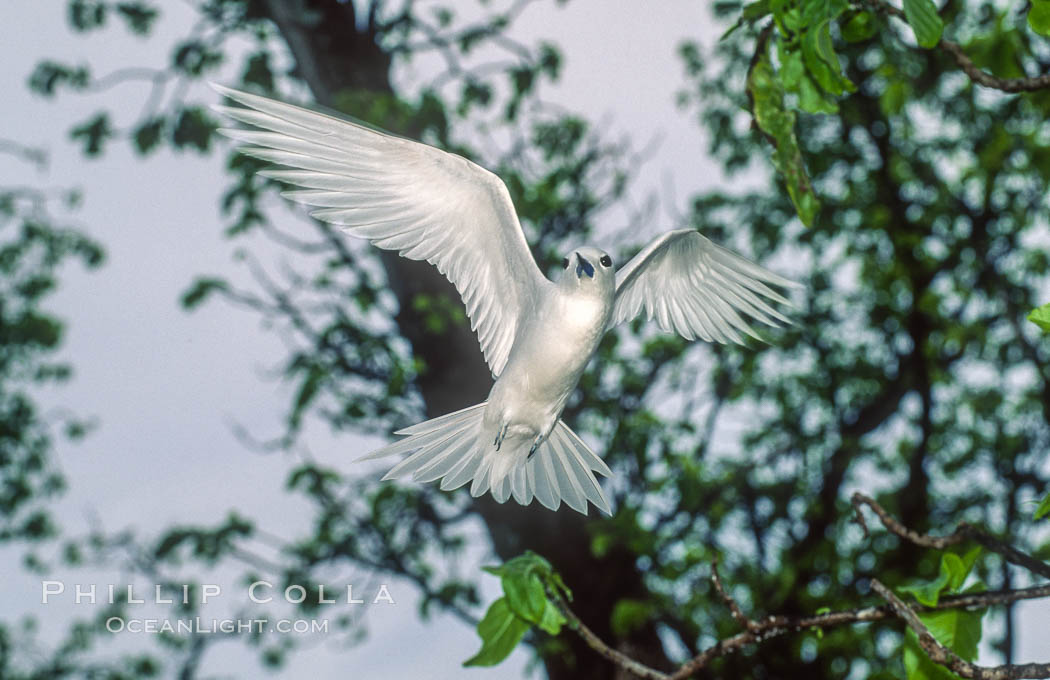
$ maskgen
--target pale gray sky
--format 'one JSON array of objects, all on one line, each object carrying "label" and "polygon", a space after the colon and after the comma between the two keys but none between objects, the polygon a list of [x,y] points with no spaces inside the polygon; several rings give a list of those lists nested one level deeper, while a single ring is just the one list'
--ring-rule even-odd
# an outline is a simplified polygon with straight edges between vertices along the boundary
[{"label": "pale gray sky", "polygon": [[[76,379],[46,398],[98,418],[100,427],[79,445],[60,445],[57,454],[72,486],[58,509],[68,531],[83,532],[91,515],[110,530],[131,526],[145,536],[173,523],[209,522],[234,507],[278,535],[291,536],[308,521],[304,506],[283,493],[290,458],[249,453],[232,435],[228,422],[235,420],[256,433],[277,433],[289,391],[259,375],[284,357],[281,343],[252,316],[219,303],[186,315],[177,300],[195,275],[216,272],[243,279],[243,270],[234,264],[217,206],[225,181],[222,152],[205,158],[166,151],[144,163],[118,143],[100,161],[85,161],[68,143],[69,126],[104,106],[116,110],[118,126],[133,123],[144,94],[134,83],[93,96],[62,96],[55,102],[30,96],[23,84],[36,61],[45,57],[91,65],[98,75],[127,64],[166,64],[170,40],[186,33],[194,17],[187,3],[165,0],[158,35],[147,42],[116,30],[76,37],[65,28],[65,0],[0,4],[0,91],[5,93],[2,136],[49,148],[53,157],[45,175],[4,156],[0,162],[0,183],[43,184],[82,188],[86,202],[73,218],[106,247],[109,260],[90,276],[70,267],[51,305],[69,323],[64,355],[75,367]],[[664,140],[643,173],[640,192],[673,177],[679,203],[719,176],[692,116],[676,110],[673,98],[683,79],[675,47],[684,38],[709,38],[715,32],[702,2],[683,0],[649,3],[574,0],[563,8],[547,2],[528,9],[511,31],[526,44],[541,38],[561,44],[567,60],[562,78],[546,97],[644,142],[659,134]],[[439,615],[425,626],[418,621],[411,586],[390,583],[397,605],[370,609],[370,641],[347,651],[330,639],[311,644],[309,652],[293,656],[281,677],[352,675],[362,677],[418,677],[421,669],[431,678],[501,678],[521,675],[527,656],[520,651],[497,669],[464,671],[459,664],[477,650],[476,632],[451,617]],[[0,589],[5,612],[25,611],[42,618],[45,638],[64,629],[70,615],[86,616],[91,610],[39,604],[39,579],[13,568],[14,553],[0,552],[5,577]],[[306,443],[319,461],[347,469],[350,460],[373,443],[346,437],[332,439],[320,428],[311,429]],[[203,671],[251,677],[255,656],[238,643],[209,650]],[[1046,603],[1021,605],[1020,658],[1034,660],[1045,654],[1034,613],[1040,605],[1046,625]],[[121,582],[120,574],[98,574],[95,583]],[[489,601],[496,591],[495,579],[484,575]],[[466,12],[474,12],[475,0],[458,0]],[[202,87],[196,94],[210,101],[216,98]],[[671,226],[663,212],[657,229]],[[78,572],[69,579],[92,581]]]}]

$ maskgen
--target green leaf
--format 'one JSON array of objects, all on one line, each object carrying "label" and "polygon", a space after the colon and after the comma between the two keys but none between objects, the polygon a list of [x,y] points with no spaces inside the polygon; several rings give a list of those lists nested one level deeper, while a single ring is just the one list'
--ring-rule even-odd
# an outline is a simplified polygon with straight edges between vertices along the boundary
[{"label": "green leaf", "polygon": [[1050,493],[1048,493],[1039,504],[1033,516],[1033,520],[1038,520],[1046,516],[1050,516]]},{"label": "green leaf", "polygon": [[218,126],[216,121],[202,108],[198,106],[191,106],[183,109],[178,113],[172,132],[172,143],[176,148],[181,149],[191,147],[201,153],[206,153],[209,149],[214,132]]},{"label": "green leaf", "polygon": [[159,15],[159,11],[155,8],[147,5],[141,2],[125,2],[117,4],[116,8],[117,12],[121,15],[131,32],[140,35],[144,35],[148,34],[153,24]]},{"label": "green leaf", "polygon": [[876,17],[871,12],[865,11],[860,11],[850,17],[841,27],[842,38],[848,42],[861,42],[869,39],[874,36],[878,29]]},{"label": "green leaf", "polygon": [[192,39],[179,43],[176,47],[172,57],[172,64],[175,70],[194,76],[200,76],[209,70],[218,67],[222,62],[224,56],[222,52],[217,51],[201,40]]},{"label": "green leaf", "polygon": [[560,633],[562,627],[567,621],[562,614],[553,603],[548,600],[542,615],[536,625],[545,632],[551,635],[556,635]]},{"label": "green leaf", "polygon": [[273,91],[275,86],[275,82],[273,70],[271,65],[269,52],[263,51],[255,53],[248,57],[242,78],[245,85],[255,85],[265,91]]},{"label": "green leaf", "polygon": [[190,310],[195,308],[201,304],[211,293],[218,291],[226,290],[227,286],[226,282],[220,279],[212,278],[199,278],[192,285],[181,297],[180,303],[184,309]]},{"label": "green leaf", "polygon": [[901,590],[912,594],[919,603],[928,606],[936,606],[942,594],[959,592],[966,580],[981,551],[980,546],[975,546],[962,555],[952,552],[947,552],[942,555],[938,577],[932,581],[921,584],[902,587]]},{"label": "green leaf", "polygon": [[934,606],[938,603],[941,592],[946,588],[951,577],[946,568],[942,559],[941,568],[938,576],[935,580],[920,584],[900,587],[900,590],[911,593],[919,603],[928,606]]},{"label": "green leaf", "polygon": [[1028,12],[1027,19],[1029,27],[1038,34],[1050,37],[1050,0],[1032,0],[1031,6]]},{"label": "green leaf", "polygon": [[500,663],[510,654],[529,628],[529,624],[516,615],[508,605],[506,598],[500,598],[491,605],[477,627],[478,634],[482,639],[482,646],[478,653],[464,662],[464,666],[494,666]]},{"label": "green leaf", "polygon": [[903,7],[906,19],[913,30],[917,41],[920,46],[927,48],[931,48],[937,45],[940,40],[944,27],[943,22],[938,14],[937,8],[932,0],[903,0]]},{"label": "green leaf", "polygon": [[165,121],[159,118],[146,121],[135,130],[134,138],[135,145],[139,153],[144,155],[156,148],[160,140]]},{"label": "green leaf", "polygon": [[919,615],[920,620],[924,623],[936,639],[949,648],[966,661],[973,661],[977,658],[978,647],[982,634],[982,619],[986,610],[970,611],[959,609],[951,609],[942,611],[924,613]]},{"label": "green leaf", "polygon": [[784,179],[790,197],[802,222],[807,226],[812,225],[820,205],[814,194],[803,161],[794,130],[795,114],[784,106],[784,89],[771,64],[767,53],[763,51],[752,67],[748,75],[747,88],[752,104],[752,110],[759,128],[768,136],[774,145],[773,163]]},{"label": "green leaf", "polygon": [[808,31],[803,42],[804,56],[807,49],[813,50],[813,54],[824,68],[822,70],[826,83],[818,79],[824,89],[836,95],[855,91],[856,87],[851,80],[844,75],[840,61],[834,49],[830,31],[830,22],[826,21]]},{"label": "green leaf", "polygon": [[[953,593],[961,591],[963,585],[972,570],[975,563],[982,551],[981,546],[975,545],[964,554],[950,553],[942,559],[942,565],[947,560],[950,577],[948,591]],[[946,559],[950,556],[951,559]]]},{"label": "green leaf", "polygon": [[724,40],[739,28],[746,23],[750,24],[763,17],[771,13],[770,0],[760,0],[748,4],[743,7],[741,15],[735,23],[727,30],[722,35],[718,40]]},{"label": "green leaf", "polygon": [[547,600],[543,585],[539,575],[530,570],[526,571],[516,570],[503,574],[501,582],[508,604],[513,611],[527,621],[537,624],[542,617],[546,608]]},{"label": "green leaf", "polygon": [[1046,332],[1050,332],[1050,303],[1047,303],[1033,310],[1028,314],[1027,319],[1034,323]]},{"label": "green leaf", "polygon": [[636,599],[626,598],[616,601],[610,619],[610,626],[614,634],[619,637],[627,637],[644,626],[652,616],[654,608],[652,603]]},{"label": "green leaf", "polygon": [[98,0],[72,0],[68,7],[68,18],[71,25],[76,31],[87,31],[102,27],[105,23],[108,8],[105,3]]},{"label": "green leaf", "polygon": [[[971,662],[976,659],[978,647],[982,634],[982,619],[986,610],[970,611],[958,609],[920,613],[919,618],[937,640],[957,654],[960,658]],[[906,634],[903,650],[903,660],[908,680],[954,680],[959,677],[942,666],[931,661],[919,644],[918,637],[910,628]]]},{"label": "green leaf", "polygon": [[500,577],[507,604],[514,613],[526,622],[537,625],[543,630],[553,635],[557,635],[566,621],[564,617],[547,596],[547,589],[566,592],[564,585],[547,560],[533,552],[529,551],[524,554],[512,559],[500,566],[482,568],[487,572]]},{"label": "green leaf", "polygon": [[834,98],[830,97],[815,84],[809,74],[803,74],[799,82],[799,105],[802,110],[811,113],[833,114],[839,111],[838,105]]},{"label": "green leaf", "polygon": [[28,80],[28,85],[31,90],[46,97],[54,96],[60,86],[66,85],[73,89],[81,90],[87,87],[90,82],[90,72],[86,66],[72,67],[48,60],[44,60],[36,65]]},{"label": "green leaf", "polygon": [[552,80],[557,80],[560,73],[562,62],[562,56],[556,45],[548,43],[541,43],[539,47],[538,61],[540,70],[544,72]]},{"label": "green leaf", "polygon": [[905,676],[908,680],[959,680],[958,676],[953,673],[946,668],[932,661],[921,647],[916,634],[910,628],[906,631],[902,651],[903,663],[906,671]]},{"label": "green leaf", "polygon": [[107,112],[100,112],[87,121],[73,129],[70,134],[71,138],[82,142],[84,155],[95,156],[101,154],[104,144],[115,134],[111,126]]},{"label": "green leaf", "polygon": [[302,417],[307,408],[318,393],[328,373],[319,366],[313,365],[308,370],[298,390],[288,417],[289,426],[290,430],[298,430],[301,424]]}]

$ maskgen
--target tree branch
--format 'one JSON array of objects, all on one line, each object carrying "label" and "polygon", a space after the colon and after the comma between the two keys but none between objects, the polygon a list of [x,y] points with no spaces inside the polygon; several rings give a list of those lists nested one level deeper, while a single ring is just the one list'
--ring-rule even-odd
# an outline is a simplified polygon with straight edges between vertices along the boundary
[{"label": "tree branch", "polygon": [[603,640],[581,621],[577,615],[572,611],[560,594],[549,590],[547,595],[568,621],[568,625],[582,638],[589,647],[619,667],[635,676],[644,680],[666,680],[670,677],[665,673],[645,665],[637,661],[608,645]]},{"label": "tree branch", "polygon": [[916,633],[920,645],[932,661],[949,669],[962,677],[980,680],[1013,680],[1025,678],[1050,678],[1050,663],[1009,664],[992,667],[980,666],[966,661],[944,646],[932,635],[913,609],[909,607],[891,590],[874,578],[871,583],[873,589],[886,600],[895,615],[906,623],[908,627]]},{"label": "tree branch", "polygon": [[1022,552],[972,525],[963,523],[953,534],[941,537],[937,537],[918,533],[903,526],[873,499],[866,495],[858,492],[853,494],[851,502],[855,510],[855,520],[862,528],[867,536],[869,531],[859,506],[866,505],[873,510],[888,531],[918,546],[942,550],[968,540],[974,540],[987,549],[1002,556],[1006,561],[1029,570],[1033,573],[1050,579],[1050,565],[1032,556]]},{"label": "tree branch", "polygon": [[[979,85],[1009,93],[1016,93],[1050,88],[1050,74],[1032,77],[1001,78],[979,68],[957,42],[942,38],[937,46],[952,56],[959,68],[964,71],[971,80]],[[876,9],[906,22],[906,17],[902,10],[881,0],[866,0],[870,5]]]},{"label": "tree branch", "polygon": [[[771,615],[760,619],[750,619],[726,589],[719,575],[717,561],[712,566],[711,580],[715,591],[744,631],[720,640],[702,651],[669,674],[640,663],[606,643],[581,621],[557,593],[548,593],[552,600],[569,622],[569,626],[595,651],[627,672],[645,680],[684,680],[706,667],[716,659],[736,652],[749,645],[757,644],[789,633],[901,618],[919,635],[920,642],[933,661],[950,669],[963,677],[981,680],[1015,680],[1023,678],[1050,678],[1050,664],[1010,664],[994,667],[982,667],[964,661],[933,638],[918,617],[919,613],[956,609],[983,608],[1025,600],[1050,597],[1050,583],[1032,587],[943,596],[936,606],[908,605],[877,580],[872,580],[872,588],[887,601],[886,605],[835,611],[808,616]],[[868,505],[888,530],[899,537],[922,547],[943,549],[967,540],[975,540],[1010,561],[1044,576],[1050,566],[965,523],[952,535],[937,537],[918,533],[904,526],[875,501],[864,494],[856,493],[852,498],[857,522],[869,533],[859,506]]]}]

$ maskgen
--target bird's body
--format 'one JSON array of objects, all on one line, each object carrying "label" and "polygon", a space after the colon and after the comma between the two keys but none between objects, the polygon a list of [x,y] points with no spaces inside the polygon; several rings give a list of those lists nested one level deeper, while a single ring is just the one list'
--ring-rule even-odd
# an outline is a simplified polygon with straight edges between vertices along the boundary
[{"label": "bird's body", "polygon": [[[483,420],[486,432],[493,431],[495,437],[506,426],[505,440],[532,444],[548,437],[606,330],[611,317],[615,295],[612,275],[587,283],[567,270],[559,282],[546,287],[534,315],[534,322],[521,327],[512,345],[507,364],[490,391]],[[593,248],[580,248],[576,257],[592,256],[596,266],[603,253]]]},{"label": "bird's body", "polygon": [[607,329],[642,314],[689,339],[741,343],[743,334],[755,335],[741,313],[773,326],[788,319],[765,301],[789,302],[765,284],[796,285],[716,245],[690,228],[661,234],[618,271],[607,253],[593,247],[573,248],[553,282],[542,275],[530,253],[505,185],[493,174],[459,156],[329,116],[255,95],[217,87],[221,93],[245,107],[220,107],[221,112],[260,130],[223,130],[225,134],[248,144],[242,152],[285,167],[260,173],[300,189],[284,193],[288,198],[317,208],[310,214],[408,258],[430,261],[457,286],[495,380],[486,402],[400,430],[401,439],[363,458],[408,454],[383,479],[408,475],[420,482],[439,481],[445,491],[470,483],[473,497],[489,492],[501,503],[512,496],[525,506],[534,499],[554,510],[563,502],[585,514],[588,501],[609,514],[611,506],[593,474],[612,475],[609,468],[559,417]]}]

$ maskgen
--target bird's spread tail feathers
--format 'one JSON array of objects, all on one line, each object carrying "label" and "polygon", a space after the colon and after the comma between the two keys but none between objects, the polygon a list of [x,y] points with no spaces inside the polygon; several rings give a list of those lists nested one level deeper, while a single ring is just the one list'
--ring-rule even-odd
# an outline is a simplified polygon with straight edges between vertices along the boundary
[{"label": "bird's spread tail feathers", "polygon": [[521,505],[529,505],[534,498],[547,508],[557,511],[562,501],[578,512],[586,514],[588,501],[604,513],[611,514],[611,507],[594,474],[611,475],[610,468],[560,419],[548,438],[529,456],[529,441],[512,442],[509,438],[497,449],[483,424],[485,402],[477,405],[409,427],[396,433],[405,437],[358,460],[367,460],[402,454],[410,454],[385,474],[384,480],[407,476],[418,482],[440,481],[441,490],[451,490],[471,482],[470,493],[476,498],[489,491],[500,504],[512,496]]}]

